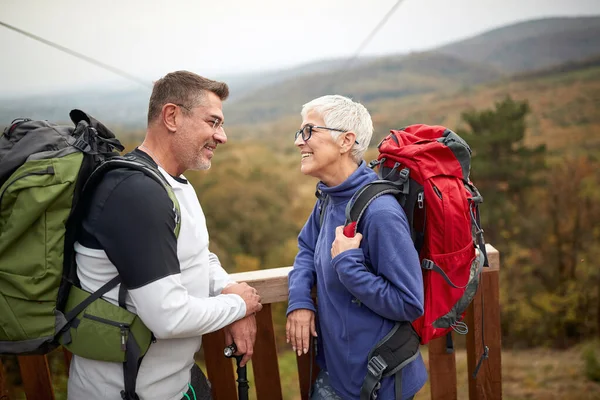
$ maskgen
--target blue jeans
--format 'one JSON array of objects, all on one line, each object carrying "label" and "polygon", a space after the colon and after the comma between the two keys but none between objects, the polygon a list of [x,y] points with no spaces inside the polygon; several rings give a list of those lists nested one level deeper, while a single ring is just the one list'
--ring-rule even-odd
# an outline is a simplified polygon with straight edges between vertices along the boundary
[{"label": "blue jeans", "polygon": [[329,380],[329,376],[327,372],[321,370],[318,374],[316,379],[312,387],[312,392],[310,396],[310,400],[343,400],[335,392],[331,386]]},{"label": "blue jeans", "polygon": [[[327,372],[321,370],[318,375],[312,388],[312,392],[310,396],[310,400],[343,400],[335,392],[331,386],[329,380],[329,376]],[[410,400],[414,399],[414,396],[412,396],[405,400]]]}]

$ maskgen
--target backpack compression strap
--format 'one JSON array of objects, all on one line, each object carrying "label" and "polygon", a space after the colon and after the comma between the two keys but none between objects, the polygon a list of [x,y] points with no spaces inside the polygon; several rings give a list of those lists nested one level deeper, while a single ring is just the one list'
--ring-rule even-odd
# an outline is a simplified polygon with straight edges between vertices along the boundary
[{"label": "backpack compression strap", "polygon": [[484,257],[484,266],[489,268],[489,263],[483,235],[483,230],[481,227],[480,215],[479,208],[479,204],[483,203],[483,198],[476,187],[470,182],[465,182],[465,185],[469,190],[472,193],[473,197],[469,198],[469,203],[470,201],[475,209],[475,214],[472,207],[469,207],[471,218],[472,223],[476,230],[475,234],[476,236],[477,243],[481,252],[483,253]]}]

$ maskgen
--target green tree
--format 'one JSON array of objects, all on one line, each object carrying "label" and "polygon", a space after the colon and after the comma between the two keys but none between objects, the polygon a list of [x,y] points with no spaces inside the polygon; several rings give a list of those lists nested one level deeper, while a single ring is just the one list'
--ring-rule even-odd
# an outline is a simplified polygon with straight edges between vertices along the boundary
[{"label": "green tree", "polygon": [[[283,265],[265,265],[268,256],[273,250],[285,245],[286,241],[297,236],[300,228],[293,220],[293,204],[296,191],[290,179],[282,168],[282,161],[266,146],[257,144],[249,145],[228,145],[218,150],[219,154],[214,160],[211,169],[205,173],[188,174],[197,191],[202,206],[205,213],[212,247],[218,250],[224,265],[232,272],[235,266],[241,268],[250,264],[235,256],[253,257],[259,261],[260,268],[275,267]],[[271,262],[279,261],[270,259]]]},{"label": "green tree", "polygon": [[582,155],[555,162],[548,171],[547,187],[535,191],[530,198],[532,212],[522,219],[521,227],[531,233],[528,243],[513,241],[511,245],[511,250],[504,259],[503,268],[509,268],[502,275],[501,289],[503,293],[503,321],[507,321],[505,332],[510,342],[525,340],[526,344],[544,344],[565,347],[600,334],[600,272],[596,266],[600,252],[600,163]]},{"label": "green tree", "polygon": [[484,199],[482,207],[482,222],[486,232],[486,240],[499,245],[501,239],[508,239],[518,233],[517,220],[524,211],[526,197],[529,190],[540,183],[541,173],[545,165],[545,146],[540,146],[532,149],[525,146],[526,119],[530,109],[528,101],[515,101],[507,96],[504,100],[496,103],[494,108],[480,111],[473,110],[462,113],[462,118],[468,126],[468,130],[457,130],[457,133],[467,140],[473,151],[471,178],[482,194]]}]

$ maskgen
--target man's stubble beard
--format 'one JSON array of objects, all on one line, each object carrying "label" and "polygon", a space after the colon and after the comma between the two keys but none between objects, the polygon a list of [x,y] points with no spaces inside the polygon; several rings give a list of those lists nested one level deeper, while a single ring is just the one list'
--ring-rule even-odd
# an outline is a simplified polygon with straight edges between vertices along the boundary
[{"label": "man's stubble beard", "polygon": [[179,152],[182,156],[186,170],[201,171],[210,169],[211,165],[211,160],[207,159],[203,157],[202,152],[204,147],[208,142],[203,144],[198,151],[194,151],[192,147],[186,144],[184,140],[180,140],[181,136],[176,139],[176,145],[179,150]]},{"label": "man's stubble beard", "polygon": [[207,162],[200,163],[200,164],[193,168],[190,168],[190,170],[199,171],[201,171],[210,169],[211,165],[211,161],[207,161]]}]

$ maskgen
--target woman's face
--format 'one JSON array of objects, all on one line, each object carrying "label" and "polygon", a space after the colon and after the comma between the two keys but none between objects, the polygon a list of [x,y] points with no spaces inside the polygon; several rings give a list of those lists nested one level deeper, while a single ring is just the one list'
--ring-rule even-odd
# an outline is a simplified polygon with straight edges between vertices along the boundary
[{"label": "woman's face", "polygon": [[[334,175],[339,168],[339,164],[343,158],[340,152],[340,145],[333,139],[329,130],[317,128],[313,128],[310,137],[305,141],[301,133],[295,140],[295,145],[300,149],[301,155],[301,172],[306,175],[312,176],[324,181],[323,177]],[[300,129],[302,129],[308,125],[315,126],[326,126],[323,119],[316,111],[310,111],[302,122]]]}]

